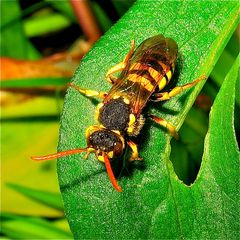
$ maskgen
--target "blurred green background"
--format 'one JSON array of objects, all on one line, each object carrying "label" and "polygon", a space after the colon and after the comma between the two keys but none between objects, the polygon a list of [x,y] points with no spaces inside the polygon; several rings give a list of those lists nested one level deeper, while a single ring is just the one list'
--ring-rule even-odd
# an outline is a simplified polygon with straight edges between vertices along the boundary
[{"label": "blurred green background", "polygon": [[[43,239],[47,238],[73,239],[65,218],[56,175],[56,162],[37,163],[30,160],[31,155],[41,155],[56,152],[58,137],[59,122],[66,85],[83,56],[95,41],[115,23],[128,9],[134,2],[133,0],[117,1],[104,0],[100,1],[80,1],[85,3],[80,9],[70,1],[34,0],[30,1],[18,0],[2,0],[1,5],[1,95],[0,99],[1,107],[1,171],[2,175],[1,188],[1,236],[7,239],[15,238],[22,239]],[[179,132],[180,141],[172,140],[172,149],[171,156],[176,174],[188,185],[194,182],[201,163],[204,139],[208,126],[208,113],[224,78],[232,65],[239,51],[239,42],[240,32],[238,27],[233,35],[194,105]],[[236,105],[236,120],[239,116],[239,101]],[[81,16],[85,16],[83,10],[92,16],[81,20]],[[239,137],[239,127],[236,123],[236,131]],[[94,31],[88,31],[90,25]]]}]

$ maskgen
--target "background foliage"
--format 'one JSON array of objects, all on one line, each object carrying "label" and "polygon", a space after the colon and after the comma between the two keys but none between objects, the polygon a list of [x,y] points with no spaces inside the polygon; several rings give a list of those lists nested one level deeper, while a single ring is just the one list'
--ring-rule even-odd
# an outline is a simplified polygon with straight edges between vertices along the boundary
[{"label": "background foliage", "polygon": [[[59,191],[56,173],[56,162],[38,164],[30,160],[30,155],[44,154],[56,151],[59,125],[59,117],[62,106],[62,95],[59,91],[69,78],[54,77],[55,72],[51,73],[51,78],[34,77],[29,79],[25,77],[27,70],[22,70],[19,79],[4,79],[2,71],[6,69],[1,69],[1,160],[2,181],[1,186],[1,236],[8,238],[42,239],[47,238],[72,238],[67,222],[64,217],[62,200]],[[32,62],[26,62],[30,60],[37,60],[56,52],[62,51],[71,46],[79,37],[83,37],[83,33],[78,25],[72,8],[68,0],[58,1],[31,1],[31,3],[16,0],[8,1],[2,0],[1,5],[1,20],[0,24],[1,34],[1,56],[22,60],[17,65],[21,66],[26,65],[32,66]],[[129,1],[125,3],[113,3],[118,13],[113,20],[108,16],[108,11],[96,2],[91,2],[92,7],[103,32],[107,30],[117,18],[123,14],[129,7],[133,1]],[[43,87],[51,87],[55,91],[47,92]],[[11,71],[11,75],[15,76],[19,73]]]}]

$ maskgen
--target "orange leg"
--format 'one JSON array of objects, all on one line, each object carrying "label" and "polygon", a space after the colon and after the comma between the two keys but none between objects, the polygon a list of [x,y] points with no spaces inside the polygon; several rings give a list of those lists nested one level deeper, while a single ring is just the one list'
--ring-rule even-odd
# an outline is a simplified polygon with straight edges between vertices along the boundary
[{"label": "orange leg", "polygon": [[104,92],[100,92],[93,90],[83,89],[79,87],[72,83],[68,83],[70,84],[68,85],[72,87],[81,93],[82,94],[86,96],[91,98],[92,97],[98,97],[104,99],[107,95],[108,94]]},{"label": "orange leg", "polygon": [[179,94],[186,89],[190,88],[194,86],[199,82],[206,79],[206,76],[204,75],[190,83],[186,84],[182,86],[177,86],[174,88],[169,92],[155,93],[153,96],[153,101],[155,101],[155,102],[167,100],[173,97],[174,97]]},{"label": "orange leg", "polygon": [[127,143],[130,147],[132,151],[132,155],[131,156],[130,161],[141,160],[143,160],[143,158],[140,158],[138,155],[138,150],[137,146],[133,141],[129,140],[128,142],[127,140]]},{"label": "orange leg", "polygon": [[179,138],[178,134],[174,126],[168,122],[166,120],[153,115],[149,115],[150,118],[157,123],[162,126],[166,128],[167,128],[167,129],[170,133],[172,135],[177,139]]},{"label": "orange leg", "polygon": [[119,71],[122,71],[126,66],[134,51],[135,45],[135,43],[133,39],[131,42],[131,48],[127,55],[125,56],[124,60],[111,68],[110,68],[106,74],[106,80],[111,83],[114,84],[117,80],[118,79],[111,74],[113,74]]}]

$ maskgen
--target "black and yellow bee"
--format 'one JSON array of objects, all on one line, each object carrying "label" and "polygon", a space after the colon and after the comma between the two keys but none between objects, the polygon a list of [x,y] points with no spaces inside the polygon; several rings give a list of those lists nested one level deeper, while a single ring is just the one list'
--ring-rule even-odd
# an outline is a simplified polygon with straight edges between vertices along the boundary
[{"label": "black and yellow bee", "polygon": [[[191,87],[204,78],[200,78],[192,82],[182,86],[178,86],[167,92],[162,91],[170,81],[174,72],[178,49],[176,42],[170,38],[166,38],[162,35],[158,35],[147,39],[134,51],[135,45],[133,40],[131,43],[131,49],[125,57],[123,61],[111,68],[106,75],[106,79],[113,85],[108,93],[93,91],[95,90],[85,90],[71,83],[70,85],[81,93],[89,97],[98,97],[104,99],[97,107],[96,115],[100,124],[89,127],[86,132],[87,147],[78,149],[69,150],[41,157],[31,157],[35,160],[49,160],[72,154],[83,152],[87,152],[86,158],[89,153],[95,153],[98,160],[105,164],[110,180],[117,191],[122,191],[116,180],[112,171],[109,159],[122,156],[127,144],[131,148],[132,152],[130,160],[140,160],[137,146],[131,139],[132,136],[137,136],[140,132],[145,122],[145,118],[142,111],[149,100],[157,102],[167,100],[175,96],[184,90]],[[162,126],[166,127],[171,134],[177,137],[177,133],[174,126],[162,118],[152,115],[147,115],[154,121]],[[121,75],[117,78],[112,75],[121,70]]]}]

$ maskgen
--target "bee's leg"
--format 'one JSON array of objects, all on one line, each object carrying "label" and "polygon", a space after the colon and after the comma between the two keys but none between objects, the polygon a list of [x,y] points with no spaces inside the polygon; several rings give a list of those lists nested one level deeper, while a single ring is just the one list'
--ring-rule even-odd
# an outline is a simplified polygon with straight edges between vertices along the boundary
[{"label": "bee's leg", "polygon": [[137,146],[133,141],[129,140],[128,142],[127,140],[127,143],[130,147],[132,151],[132,152],[131,156],[130,161],[141,160],[143,160],[143,158],[140,158],[138,155],[138,150]]},{"label": "bee's leg", "polygon": [[79,87],[72,83],[68,83],[70,84],[68,85],[72,87],[84,95],[88,97],[97,97],[102,98],[104,99],[107,95],[108,94],[104,92],[100,92],[93,90],[83,89]]},{"label": "bee's leg", "polygon": [[167,128],[167,129],[171,135],[172,135],[177,139],[179,138],[178,134],[174,126],[168,122],[164,119],[158,117],[150,114],[149,117],[154,121],[160,125],[166,128]]},{"label": "bee's leg", "polygon": [[158,93],[153,94],[151,100],[156,102],[161,101],[167,100],[173,97],[174,97],[179,94],[186,89],[190,88],[194,86],[199,82],[206,79],[206,76],[204,75],[190,83],[186,84],[182,86],[177,86],[173,88],[170,92],[166,92]]},{"label": "bee's leg", "polygon": [[135,45],[135,43],[133,39],[131,42],[131,48],[130,50],[125,57],[124,60],[116,65],[109,69],[105,76],[107,81],[113,84],[117,81],[117,78],[113,76],[113,74],[119,71],[122,71],[126,66],[128,62],[134,51]]}]

